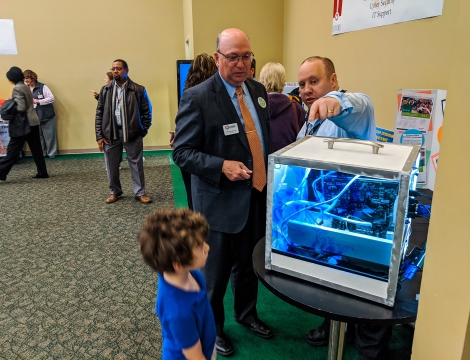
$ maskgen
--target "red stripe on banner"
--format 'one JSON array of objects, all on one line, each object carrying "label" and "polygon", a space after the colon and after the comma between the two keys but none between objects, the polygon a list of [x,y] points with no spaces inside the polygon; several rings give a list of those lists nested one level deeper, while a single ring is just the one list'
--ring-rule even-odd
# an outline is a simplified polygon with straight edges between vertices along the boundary
[{"label": "red stripe on banner", "polygon": [[334,18],[337,20],[338,17],[342,15],[342,6],[343,0],[333,0],[334,2],[333,18]]}]

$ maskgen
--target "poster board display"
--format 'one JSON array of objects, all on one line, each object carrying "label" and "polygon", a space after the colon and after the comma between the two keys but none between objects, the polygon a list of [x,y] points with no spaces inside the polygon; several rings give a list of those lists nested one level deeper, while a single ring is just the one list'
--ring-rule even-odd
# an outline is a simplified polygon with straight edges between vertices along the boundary
[{"label": "poster board display", "polygon": [[434,190],[434,186],[437,169],[444,114],[446,99],[446,90],[436,89],[423,89],[407,90],[403,89],[398,91],[397,96],[397,106],[394,133],[394,143],[399,144],[420,145],[418,187]]},{"label": "poster board display", "polygon": [[6,152],[8,144],[10,140],[10,138],[8,132],[8,124],[0,119],[0,157],[2,157],[6,156]]},{"label": "poster board display", "polygon": [[282,92],[283,94],[287,95],[295,89],[299,87],[298,82],[286,82],[284,88]]}]

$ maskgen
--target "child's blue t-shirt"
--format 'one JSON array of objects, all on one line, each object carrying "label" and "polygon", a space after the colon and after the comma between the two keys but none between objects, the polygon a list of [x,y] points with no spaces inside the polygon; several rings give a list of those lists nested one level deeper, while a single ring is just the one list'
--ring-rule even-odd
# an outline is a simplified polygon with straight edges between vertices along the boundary
[{"label": "child's blue t-shirt", "polygon": [[166,282],[162,274],[158,273],[158,287],[156,305],[156,313],[160,320],[162,330],[163,340],[162,360],[169,360],[186,359],[181,349],[193,347],[199,339],[201,341],[202,349],[206,359],[210,359],[214,349],[216,337],[216,330],[215,323],[211,307],[208,299],[206,295],[206,284],[201,272],[196,270],[190,272],[199,285],[201,289],[200,291],[191,292],[185,291]]}]

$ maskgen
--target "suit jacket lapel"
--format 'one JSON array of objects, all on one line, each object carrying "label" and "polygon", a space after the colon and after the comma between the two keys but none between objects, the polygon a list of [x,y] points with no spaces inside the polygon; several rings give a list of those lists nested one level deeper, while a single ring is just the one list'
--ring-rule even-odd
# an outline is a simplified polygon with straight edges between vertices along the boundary
[{"label": "suit jacket lapel", "polygon": [[[240,120],[237,112],[230,97],[227,92],[224,84],[221,79],[219,74],[217,72],[213,78],[214,82],[213,87],[214,92],[215,90],[216,102],[220,109],[224,113],[225,119],[225,124],[237,123],[239,131],[236,135],[247,149],[249,151],[251,151],[249,145],[247,137],[243,126]],[[228,135],[231,136],[236,136],[234,135]]]}]

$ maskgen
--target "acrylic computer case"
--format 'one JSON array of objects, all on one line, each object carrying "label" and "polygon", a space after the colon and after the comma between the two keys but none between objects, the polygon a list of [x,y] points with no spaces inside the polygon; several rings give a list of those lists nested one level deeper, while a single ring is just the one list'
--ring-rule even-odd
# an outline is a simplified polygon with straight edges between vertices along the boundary
[{"label": "acrylic computer case", "polygon": [[400,265],[405,254],[411,229],[407,214],[409,190],[416,187],[416,171],[419,147],[386,143],[382,144],[351,139],[340,139],[317,137],[306,137],[270,155],[268,167],[268,201],[265,262],[266,268],[284,273],[390,306],[394,304]]}]

